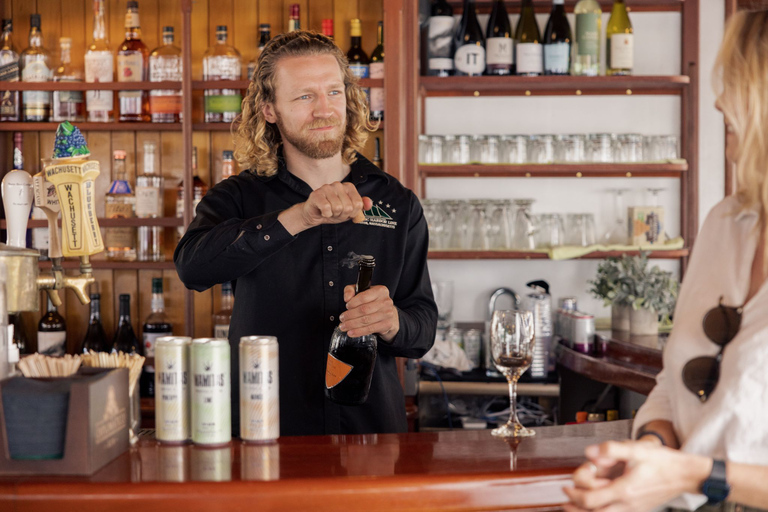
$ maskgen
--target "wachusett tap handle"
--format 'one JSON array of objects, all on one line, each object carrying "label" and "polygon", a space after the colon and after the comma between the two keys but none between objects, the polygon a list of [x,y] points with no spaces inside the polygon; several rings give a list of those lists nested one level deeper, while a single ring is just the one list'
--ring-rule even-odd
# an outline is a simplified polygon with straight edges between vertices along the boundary
[{"label": "wachusett tap handle", "polygon": [[2,180],[2,195],[7,227],[7,245],[20,248],[26,248],[26,234],[29,216],[34,203],[33,184],[32,176],[24,170],[14,170],[7,173]]}]

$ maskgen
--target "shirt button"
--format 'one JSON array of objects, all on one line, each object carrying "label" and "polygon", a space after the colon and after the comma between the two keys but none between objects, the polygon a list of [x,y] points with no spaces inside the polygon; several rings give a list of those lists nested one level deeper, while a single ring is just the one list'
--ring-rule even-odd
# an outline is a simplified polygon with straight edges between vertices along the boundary
[{"label": "shirt button", "polygon": [[334,282],[333,281],[329,281],[328,284],[331,288],[332,287],[334,286]]},{"label": "shirt button", "polygon": [[256,226],[257,230],[263,229],[262,228],[262,224],[259,224]]},{"label": "shirt button", "polygon": [[270,236],[269,235],[265,235],[264,238],[265,241],[269,241],[270,240]]},{"label": "shirt button", "polygon": [[333,316],[331,316],[329,317],[330,321],[334,321],[335,319],[335,317]]},{"label": "shirt button", "polygon": [[327,245],[327,251],[331,252],[333,249],[333,247],[329,245],[328,247]]}]

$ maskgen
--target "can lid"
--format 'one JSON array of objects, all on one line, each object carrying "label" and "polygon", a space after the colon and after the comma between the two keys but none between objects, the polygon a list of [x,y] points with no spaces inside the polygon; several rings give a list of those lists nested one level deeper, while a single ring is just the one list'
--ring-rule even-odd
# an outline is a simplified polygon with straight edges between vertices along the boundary
[{"label": "can lid", "polygon": [[182,336],[163,336],[155,339],[155,347],[162,345],[163,346],[174,346],[189,345],[192,341],[192,337]]},{"label": "can lid", "polygon": [[229,342],[227,338],[196,338],[192,340],[192,345],[207,345],[214,346],[225,345],[229,346]]},{"label": "can lid", "polygon": [[250,336],[244,336],[240,338],[240,345],[260,345],[277,344],[277,337],[273,336],[261,335],[252,335]]}]

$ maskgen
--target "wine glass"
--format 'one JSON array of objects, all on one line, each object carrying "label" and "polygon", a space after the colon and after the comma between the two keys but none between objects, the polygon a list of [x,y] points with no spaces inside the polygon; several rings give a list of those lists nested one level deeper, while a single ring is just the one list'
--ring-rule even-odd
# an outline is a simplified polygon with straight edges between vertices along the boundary
[{"label": "wine glass", "polygon": [[510,417],[507,423],[492,431],[492,435],[499,437],[522,437],[533,436],[535,432],[524,427],[518,420],[516,412],[517,380],[530,367],[533,355],[534,339],[534,330],[533,315],[531,311],[511,310],[498,310],[493,312],[490,329],[492,359],[498,370],[505,375],[509,383],[510,401]]}]

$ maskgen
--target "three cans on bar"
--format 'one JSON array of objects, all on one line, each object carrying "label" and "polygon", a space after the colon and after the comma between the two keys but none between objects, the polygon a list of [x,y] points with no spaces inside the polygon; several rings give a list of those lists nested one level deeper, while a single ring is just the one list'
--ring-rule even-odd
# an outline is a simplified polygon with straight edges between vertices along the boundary
[{"label": "three cans on bar", "polygon": [[[219,445],[228,443],[231,439],[230,347],[228,340],[221,338],[202,338],[193,340],[188,337],[169,336],[157,338],[155,356],[156,378],[156,439],[162,442],[180,443],[191,439],[196,445]],[[279,434],[278,346],[276,338],[268,336],[248,336],[241,338],[239,349],[240,370],[239,374],[240,398],[241,438],[245,441],[265,442],[277,439]]]}]

